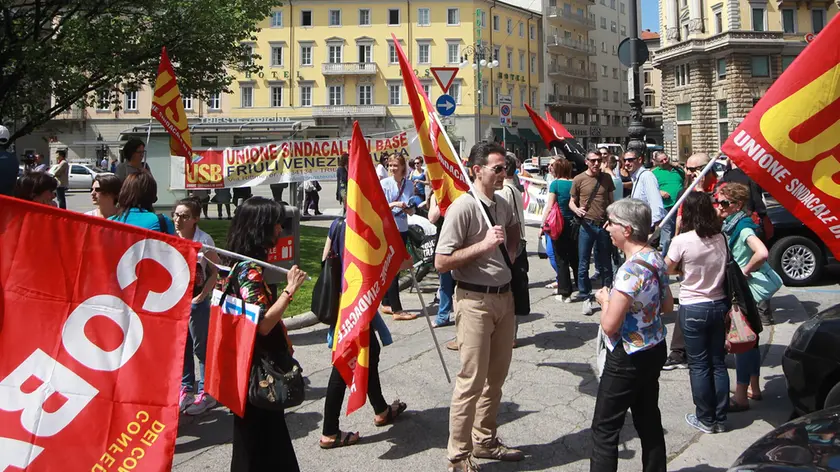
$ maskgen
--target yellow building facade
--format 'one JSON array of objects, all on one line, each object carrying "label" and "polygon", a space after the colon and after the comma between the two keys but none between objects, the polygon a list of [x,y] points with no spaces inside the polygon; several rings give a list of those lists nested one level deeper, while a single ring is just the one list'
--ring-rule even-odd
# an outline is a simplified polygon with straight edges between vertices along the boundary
[{"label": "yellow building facade", "polygon": [[[391,34],[398,39],[433,103],[443,93],[430,72],[433,67],[455,67],[459,69],[449,93],[456,100],[455,114],[442,120],[450,134],[467,150],[479,137],[501,140],[500,98],[510,97],[512,124],[504,133],[508,146],[526,158],[536,151],[536,131],[524,108],[525,102],[539,109],[543,51],[542,14],[498,1],[456,0],[339,2],[319,0],[291,1],[276,9],[262,22],[253,42],[242,43],[252,48],[253,60],[263,69],[258,75],[235,72],[229,93],[218,93],[203,101],[184,98],[190,124],[203,127],[265,124],[285,130],[297,137],[349,136],[353,121],[358,119],[366,135],[414,127]],[[124,97],[123,109],[117,112],[96,107],[68,112],[52,122],[38,135],[21,139],[21,147],[45,152],[41,141],[48,141],[50,150],[67,147],[72,158],[89,159],[99,135],[105,143],[115,143],[121,130],[148,124],[151,92],[147,87]],[[210,139],[195,146],[210,145],[217,141]]]}]

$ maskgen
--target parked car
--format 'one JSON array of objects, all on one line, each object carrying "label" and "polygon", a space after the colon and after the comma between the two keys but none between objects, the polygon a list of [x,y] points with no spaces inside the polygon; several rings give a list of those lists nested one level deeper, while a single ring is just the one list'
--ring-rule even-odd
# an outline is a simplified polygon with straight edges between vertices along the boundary
[{"label": "parked car", "polygon": [[808,471],[819,472],[840,470],[840,407],[824,410],[802,417],[778,427],[755,442],[735,461],[729,472],[804,472]]},{"label": "parked car", "polygon": [[769,249],[769,262],[775,271],[780,275],[787,286],[803,286],[812,284],[818,281],[827,265],[837,263],[831,252],[817,235],[786,209],[772,198],[765,195],[765,201],[767,205],[767,213],[774,227],[774,233],[767,245]]},{"label": "parked car", "polygon": [[[70,164],[68,184],[69,183],[69,190],[80,189],[88,190],[92,187],[93,179],[99,174],[107,174],[110,172],[101,172],[86,165],[73,163],[75,164]],[[53,175],[58,165],[57,163],[50,168],[49,173]]]},{"label": "parked car", "polygon": [[821,312],[799,326],[785,351],[782,362],[790,399],[796,412],[802,414],[840,405],[840,351],[837,347],[840,343],[840,303]]}]

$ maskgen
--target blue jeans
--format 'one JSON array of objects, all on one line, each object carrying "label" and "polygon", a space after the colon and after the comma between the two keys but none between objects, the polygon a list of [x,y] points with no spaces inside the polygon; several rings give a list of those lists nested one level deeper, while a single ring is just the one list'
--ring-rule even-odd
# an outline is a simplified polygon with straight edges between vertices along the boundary
[{"label": "blue jeans", "polygon": [[189,391],[193,391],[193,387],[196,382],[195,373],[195,367],[193,355],[197,356],[199,363],[199,370],[198,383],[196,386],[196,392],[200,393],[204,391],[204,379],[206,352],[210,312],[210,302],[209,297],[198,304],[192,304],[189,321],[189,326],[185,348],[185,352],[184,365],[182,375],[182,387],[184,387]]},{"label": "blue jeans", "polygon": [[557,272],[557,267],[552,240],[548,234],[543,234],[546,251],[547,256],[552,268]]},{"label": "blue jeans", "polygon": [[[675,230],[676,214],[674,216],[665,221],[661,223],[660,241],[660,245],[662,249],[661,253],[664,258],[667,253],[672,238]],[[666,209],[666,213],[671,210],[670,209]]]},{"label": "blue jeans", "polygon": [[436,320],[435,319],[436,324],[444,324],[449,322],[453,307],[453,297],[455,285],[451,272],[445,272],[440,274],[439,278],[440,284],[438,294],[440,300],[438,314]]},{"label": "blue jeans", "polygon": [[612,286],[613,274],[611,259],[611,242],[609,234],[604,228],[594,226],[585,221],[580,227],[578,246],[579,257],[578,270],[578,278],[579,298],[588,298],[592,296],[592,286],[589,276],[589,268],[593,247],[597,247],[595,265],[600,274],[602,286],[608,287]]},{"label": "blue jeans", "polygon": [[749,385],[751,376],[758,376],[760,373],[760,368],[761,360],[758,339],[757,339],[755,347],[749,351],[745,353],[735,355],[736,363],[736,383],[740,385]]},{"label": "blue jeans", "polygon": [[679,305],[679,320],[684,336],[693,399],[696,409],[696,417],[704,424],[709,426],[726,421],[727,416],[729,396],[729,378],[725,360],[725,331],[724,320],[730,305],[727,300]]}]

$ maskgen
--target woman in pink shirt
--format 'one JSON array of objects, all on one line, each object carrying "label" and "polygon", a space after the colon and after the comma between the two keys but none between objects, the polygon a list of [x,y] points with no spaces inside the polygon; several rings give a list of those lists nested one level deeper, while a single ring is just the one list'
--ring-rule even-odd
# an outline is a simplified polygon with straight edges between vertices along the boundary
[{"label": "woman in pink shirt", "polygon": [[665,260],[670,274],[682,274],[679,311],[679,322],[684,334],[693,399],[696,407],[695,414],[687,414],[685,418],[689,425],[705,433],[724,432],[729,403],[729,377],[725,362],[725,331],[724,320],[730,306],[724,287],[724,280],[727,249],[725,239],[721,232],[722,224],[713,206],[711,196],[704,192],[691,192],[683,204],[682,233],[673,238]]}]

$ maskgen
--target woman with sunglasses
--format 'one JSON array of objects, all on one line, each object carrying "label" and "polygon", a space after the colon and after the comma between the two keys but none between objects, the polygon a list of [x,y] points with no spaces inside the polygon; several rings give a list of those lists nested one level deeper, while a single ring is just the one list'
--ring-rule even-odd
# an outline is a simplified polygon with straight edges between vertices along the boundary
[{"label": "woman with sunglasses", "polygon": [[686,198],[683,205],[683,232],[672,239],[665,259],[669,273],[682,275],[678,322],[683,334],[689,369],[692,394],[696,409],[694,414],[686,414],[685,419],[689,425],[705,433],[725,432],[729,395],[729,376],[725,361],[725,318],[730,306],[724,286],[726,260],[720,255],[726,253],[726,242],[710,195],[703,192],[692,192]]},{"label": "woman with sunglasses", "polygon": [[666,449],[659,406],[659,376],[667,354],[665,339],[666,331],[660,314],[672,312],[674,303],[673,297],[667,284],[666,265],[660,253],[647,244],[651,226],[651,210],[642,200],[625,198],[607,207],[607,229],[614,245],[624,253],[626,260],[616,274],[612,289],[605,287],[596,292],[596,300],[602,306],[601,327],[605,335],[608,351],[598,391],[592,425],[593,449],[590,461],[590,472],[615,472],[618,465],[618,444],[627,409],[631,409],[635,427],[642,444],[642,471],[664,471],[666,467]]},{"label": "woman with sunglasses", "polygon": [[127,141],[123,148],[121,155],[121,162],[117,166],[115,174],[121,181],[125,181],[129,175],[145,172],[149,172],[149,166],[143,161],[146,154],[145,145],[140,139],[132,138]]},{"label": "woman with sunglasses", "polygon": [[84,213],[87,215],[108,218],[117,214],[118,211],[117,204],[122,184],[119,178],[114,175],[108,174],[98,174],[94,179],[90,192],[92,203],[98,208]]},{"label": "woman with sunglasses", "polygon": [[[193,288],[182,378],[179,400],[180,411],[188,415],[199,415],[216,406],[217,401],[204,392],[204,379],[206,351],[210,314],[210,302],[209,297],[217,280],[218,272],[215,265],[220,262],[215,251],[204,249],[198,251],[198,258]],[[175,209],[172,214],[177,236],[214,248],[215,243],[211,236],[198,227],[201,213],[201,202],[195,197],[188,197],[177,202]],[[196,385],[195,366],[193,356],[197,357],[199,362],[198,381]]]},{"label": "woman with sunglasses", "polygon": [[[723,231],[727,238],[732,257],[741,268],[747,280],[750,291],[756,303],[770,299],[783,282],[767,263],[768,249],[756,234],[758,227],[743,209],[750,196],[749,187],[738,183],[728,183],[719,187],[714,201],[718,214],[723,220]],[[760,363],[759,343],[757,339],[754,348],[748,352],[736,355],[736,390],[729,406],[729,412],[741,412],[749,409],[749,400],[761,401],[762,397],[759,383]],[[751,313],[745,313],[753,331],[758,335],[762,330],[762,326],[758,313]]]},{"label": "woman with sunglasses", "polygon": [[[265,410],[247,402],[243,417],[234,416],[231,467],[231,472],[255,472],[272,471],[295,472],[300,470],[283,411]],[[306,278],[306,273],[294,265],[287,274],[287,285],[282,291],[269,288],[263,277],[263,267],[251,262],[229,261],[233,266],[228,280],[238,296],[245,302],[259,306],[260,312],[257,330],[257,342],[270,357],[279,358],[294,353],[282,319],[283,315],[290,304],[294,295]],[[279,203],[259,196],[250,198],[237,208],[229,230],[227,244],[229,250],[264,262],[269,251],[275,246],[282,231],[281,223],[285,218],[284,209]]]},{"label": "woman with sunglasses", "polygon": [[[415,209],[409,204],[414,194],[414,187],[409,180],[406,160],[398,154],[392,154],[387,160],[390,176],[380,181],[383,190],[390,207],[404,244],[408,235],[408,215],[413,214]],[[397,275],[391,283],[383,299],[382,312],[386,314],[391,314],[394,320],[414,320],[418,315],[403,312],[400,298],[399,275]]]}]

